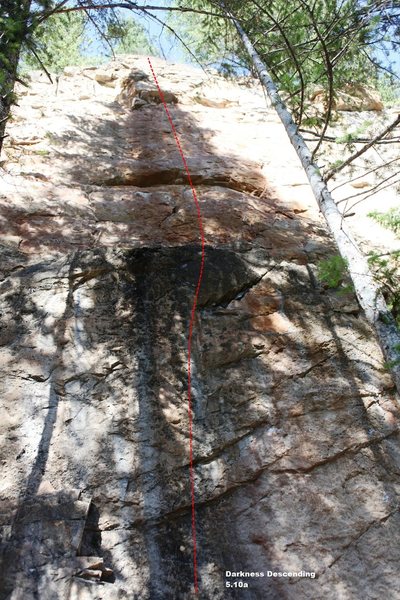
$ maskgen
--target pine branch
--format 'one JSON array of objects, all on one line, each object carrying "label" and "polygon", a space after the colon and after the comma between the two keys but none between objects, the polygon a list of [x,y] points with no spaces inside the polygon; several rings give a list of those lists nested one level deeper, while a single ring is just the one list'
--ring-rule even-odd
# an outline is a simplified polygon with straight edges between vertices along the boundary
[{"label": "pine branch", "polygon": [[57,7],[50,11],[44,13],[39,17],[40,22],[46,19],[53,14],[60,14],[72,12],[114,9],[118,8],[120,9],[135,10],[147,13],[150,11],[162,11],[186,13],[192,13],[226,19],[228,18],[226,15],[205,10],[179,6],[177,7],[160,6],[152,5],[142,5],[126,0],[122,2],[116,1],[107,2],[100,4],[87,4],[78,6],[64,7],[68,0],[66,0]]},{"label": "pine branch", "polygon": [[[323,138],[324,141],[344,144],[353,143],[351,144],[364,143],[369,143],[372,138],[364,138],[360,137],[347,140],[343,140],[339,137],[335,137],[327,135],[324,135]],[[398,143],[400,140],[400,136],[395,138],[391,138],[387,140],[379,140],[374,143],[381,144],[385,144]],[[301,133],[309,134],[319,138],[321,134],[315,131],[309,130],[302,128],[298,128]],[[306,141],[317,141],[315,140],[309,139]]]},{"label": "pine branch", "polygon": [[281,35],[294,62],[296,70],[300,80],[300,102],[298,122],[300,125],[303,117],[304,107],[305,83],[301,67],[298,61],[296,53],[288,37],[285,33],[284,28],[280,22],[276,19],[274,17],[271,12],[264,9],[260,5],[256,0],[252,0],[252,3],[262,12],[268,16],[268,17],[277,28]]},{"label": "pine branch", "polygon": [[324,125],[322,129],[320,138],[312,152],[312,159],[313,161],[323,141],[323,137],[325,134],[329,125],[331,115],[333,106],[334,93],[333,84],[333,67],[325,40],[321,34],[314,15],[313,9],[309,7],[305,0],[299,0],[309,15],[315,32],[319,40],[323,52],[326,71],[326,73],[328,80],[328,104],[326,112]]},{"label": "pine branch", "polygon": [[[46,19],[58,12],[67,4],[69,0],[62,0],[59,4],[54,7],[49,11],[45,13],[41,13],[39,17],[36,21],[35,26],[39,25],[40,24]],[[37,13],[36,12],[35,17],[36,18],[37,17]]]}]

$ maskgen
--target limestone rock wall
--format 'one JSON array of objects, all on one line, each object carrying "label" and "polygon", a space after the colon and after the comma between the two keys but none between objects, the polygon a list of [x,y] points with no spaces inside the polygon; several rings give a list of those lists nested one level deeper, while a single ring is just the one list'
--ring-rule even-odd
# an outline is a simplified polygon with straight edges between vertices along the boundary
[{"label": "limestone rock wall", "polygon": [[[194,597],[192,553],[187,396],[187,334],[201,251],[195,206],[164,110],[151,96],[126,104],[116,101],[122,83],[133,70],[149,75],[146,61],[129,57],[98,70],[66,70],[55,89],[37,77],[21,104],[11,128],[0,201],[3,236],[1,244],[1,337],[2,465],[0,526],[2,537],[1,598],[12,600],[188,599]],[[322,289],[315,275],[318,260],[335,252],[290,145],[257,86],[241,87],[154,59],[162,86],[177,99],[170,107],[198,193],[206,236],[205,270],[196,317],[193,344],[193,396],[195,485],[200,597],[206,599],[238,598],[306,600],[400,597],[398,578],[399,481],[398,401],[373,334],[351,293],[343,296]],[[251,578],[247,588],[226,588],[225,571],[310,571],[316,578]]]}]

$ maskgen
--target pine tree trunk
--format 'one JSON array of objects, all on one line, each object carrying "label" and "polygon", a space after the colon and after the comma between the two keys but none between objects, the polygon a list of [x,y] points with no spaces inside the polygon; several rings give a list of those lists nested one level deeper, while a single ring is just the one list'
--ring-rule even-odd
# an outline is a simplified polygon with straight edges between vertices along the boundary
[{"label": "pine tree trunk", "polygon": [[27,34],[28,19],[30,14],[31,0],[1,0],[0,5],[0,154],[2,148],[7,120],[9,117],[10,109],[14,99],[14,87],[16,79],[18,65],[22,44]]},{"label": "pine tree trunk", "polygon": [[236,18],[228,11],[223,2],[220,2],[220,6],[227,16],[231,18],[239,34],[273,106],[278,114],[295,149],[306,173],[316,200],[329,228],[333,235],[341,255],[347,262],[357,298],[368,320],[374,327],[385,358],[389,364],[397,389],[400,394],[400,333],[375,280],[365,257],[358,247],[346,225],[342,216],[316,166],[312,161],[311,153],[280,96],[276,86],[268,72],[267,68],[256,51],[249,38]]}]

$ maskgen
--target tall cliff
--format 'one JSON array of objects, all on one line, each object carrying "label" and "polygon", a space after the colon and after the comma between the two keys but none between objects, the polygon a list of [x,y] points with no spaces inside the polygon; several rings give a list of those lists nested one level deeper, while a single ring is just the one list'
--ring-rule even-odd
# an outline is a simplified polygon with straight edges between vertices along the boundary
[{"label": "tall cliff", "polygon": [[[196,209],[180,156],[146,60],[127,56],[100,69],[68,69],[52,86],[42,74],[33,73],[31,87],[22,94],[9,133],[0,197],[2,230],[1,253],[1,527],[2,537],[1,598],[11,600],[129,600],[188,599],[194,597],[187,394],[187,347],[190,313],[200,266],[201,250]],[[218,600],[224,598],[314,600],[400,598],[398,560],[400,462],[397,399],[373,334],[351,293],[343,295],[322,288],[316,276],[316,264],[336,250],[314,206],[312,196],[296,156],[256,83],[230,83],[188,67],[153,61],[181,142],[198,196],[205,229],[205,267],[193,331],[192,364],[193,452],[200,598]],[[268,577],[268,572],[315,573],[315,577]],[[227,576],[226,572],[263,572],[265,577]]]}]

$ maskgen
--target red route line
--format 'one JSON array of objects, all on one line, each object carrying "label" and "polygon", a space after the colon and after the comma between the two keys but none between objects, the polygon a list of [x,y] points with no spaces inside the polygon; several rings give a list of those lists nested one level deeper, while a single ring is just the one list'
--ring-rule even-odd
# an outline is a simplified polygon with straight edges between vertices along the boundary
[{"label": "red route line", "polygon": [[193,302],[189,327],[188,342],[188,404],[189,426],[189,474],[191,494],[192,531],[193,549],[194,585],[196,595],[198,592],[197,556],[196,533],[195,494],[194,478],[193,459],[193,424],[192,407],[191,384],[191,353],[193,330],[194,325],[196,308],[203,275],[205,259],[205,238],[201,212],[196,190],[192,181],[189,169],[181,145],[180,140],[164,97],[150,59],[148,57],[148,62],[155,82],[175,139],[176,144],[182,160],[192,192],[197,212],[197,216],[201,239],[201,262],[198,280]]}]

